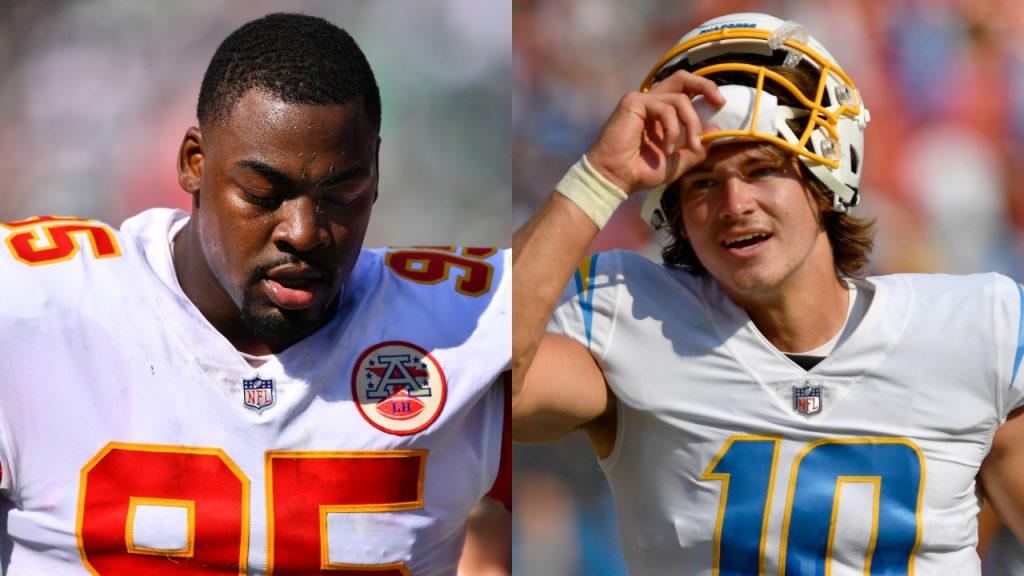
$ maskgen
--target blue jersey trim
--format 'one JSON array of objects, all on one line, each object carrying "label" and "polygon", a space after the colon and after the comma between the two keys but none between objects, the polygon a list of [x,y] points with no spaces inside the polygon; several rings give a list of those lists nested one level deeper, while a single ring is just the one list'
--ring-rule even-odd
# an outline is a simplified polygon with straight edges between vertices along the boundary
[{"label": "blue jersey trim", "polygon": [[1019,368],[1024,357],[1024,286],[1017,284],[1018,291],[1021,301],[1019,323],[1017,347],[1012,375],[1010,381],[1010,388],[1012,388]]},{"label": "blue jersey trim", "polygon": [[584,326],[588,349],[590,348],[592,339],[593,305],[594,287],[594,279],[596,275],[596,265],[599,254],[595,254],[590,257],[583,260],[577,269],[574,278],[581,310]]}]

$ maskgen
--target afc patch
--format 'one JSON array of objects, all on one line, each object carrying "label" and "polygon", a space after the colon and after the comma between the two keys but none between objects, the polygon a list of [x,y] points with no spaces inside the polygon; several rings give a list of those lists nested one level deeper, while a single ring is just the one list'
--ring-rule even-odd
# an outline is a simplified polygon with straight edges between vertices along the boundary
[{"label": "afc patch", "polygon": [[275,398],[275,387],[273,379],[262,379],[258,377],[249,380],[243,379],[243,405],[260,413],[274,404]]},{"label": "afc patch", "polygon": [[408,435],[420,432],[430,426],[440,414],[444,406],[446,397],[446,383],[445,376],[438,362],[426,351],[410,343],[398,341],[390,341],[374,345],[361,354],[354,368],[352,379],[353,398],[360,413],[371,425],[385,432],[398,435]]},{"label": "afc patch", "polygon": [[820,412],[822,408],[822,386],[812,386],[809,383],[803,386],[793,386],[793,410],[799,414],[809,417],[814,415]]}]

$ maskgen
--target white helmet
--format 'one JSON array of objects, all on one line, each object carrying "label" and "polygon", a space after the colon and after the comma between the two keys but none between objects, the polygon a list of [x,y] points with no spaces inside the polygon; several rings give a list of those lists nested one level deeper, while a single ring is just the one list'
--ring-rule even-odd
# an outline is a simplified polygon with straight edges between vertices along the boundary
[{"label": "white helmet", "polygon": [[[700,76],[724,72],[750,74],[750,85],[731,85],[719,86],[727,104],[716,111],[698,95],[693,102],[703,124],[718,127],[716,131],[702,135],[702,141],[711,145],[721,140],[750,139],[767,141],[797,155],[819,181],[833,193],[835,211],[845,212],[858,203],[858,189],[863,161],[864,130],[870,117],[854,84],[824,47],[807,33],[803,26],[768,15],[755,13],[738,13],[712,19],[686,34],[677,45],[661,58],[644,80],[641,90],[646,92],[654,82],[678,69],[684,69]],[[803,66],[819,75],[815,99],[808,98],[786,78],[768,69],[765,65]],[[666,225],[667,215],[661,203],[664,187],[650,192],[642,210],[643,217],[657,229]],[[763,89],[766,78],[772,81],[772,90],[785,89],[801,104],[797,107],[779,105],[776,96]],[[786,120],[805,120],[803,129],[793,130]]]}]

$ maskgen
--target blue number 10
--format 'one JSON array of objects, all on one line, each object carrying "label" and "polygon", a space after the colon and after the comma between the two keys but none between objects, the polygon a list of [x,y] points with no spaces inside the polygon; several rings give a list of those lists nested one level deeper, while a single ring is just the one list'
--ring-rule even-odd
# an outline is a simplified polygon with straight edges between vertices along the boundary
[{"label": "blue number 10", "polygon": [[[874,497],[873,523],[864,571],[871,576],[894,576],[912,573],[913,558],[920,540],[920,504],[923,491],[924,463],[919,449],[909,440],[897,438],[857,438],[853,439],[824,439],[809,444],[794,460],[783,525],[779,574],[824,575],[831,560],[836,512],[843,484],[851,481],[872,485]],[[733,436],[726,442],[700,479],[722,481],[722,493],[715,535],[714,574],[744,576],[764,575],[764,551],[780,438],[765,436]]]}]

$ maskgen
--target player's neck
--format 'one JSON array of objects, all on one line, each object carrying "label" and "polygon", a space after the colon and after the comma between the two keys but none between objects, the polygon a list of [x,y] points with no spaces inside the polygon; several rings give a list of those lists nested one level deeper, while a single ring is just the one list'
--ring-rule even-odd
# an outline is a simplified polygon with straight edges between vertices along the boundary
[{"label": "player's neck", "polygon": [[280,351],[255,335],[241,319],[237,306],[209,269],[202,254],[200,245],[190,222],[183,227],[175,238],[172,247],[173,263],[178,282],[185,294],[210,324],[228,340],[237,350],[256,356],[263,356]]},{"label": "player's neck", "polygon": [[835,275],[833,267],[810,274],[803,278],[792,278],[785,286],[766,294],[735,300],[743,308],[762,334],[781,352],[798,353],[814,349],[833,338],[844,327],[849,309],[849,289],[845,282]]}]

